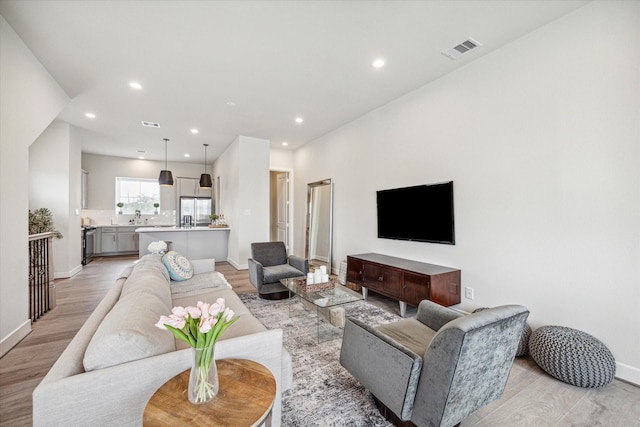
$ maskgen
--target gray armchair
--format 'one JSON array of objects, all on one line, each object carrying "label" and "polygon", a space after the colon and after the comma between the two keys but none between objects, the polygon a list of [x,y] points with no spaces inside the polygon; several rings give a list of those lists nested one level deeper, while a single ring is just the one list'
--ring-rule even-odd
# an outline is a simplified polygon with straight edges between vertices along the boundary
[{"label": "gray armchair", "polygon": [[286,248],[283,242],[279,241],[275,242],[263,242],[251,244],[251,256],[248,260],[249,277],[252,284],[258,291],[260,297],[266,299],[279,299],[288,298],[289,294],[288,289],[280,283],[280,279],[303,276],[307,274],[309,269],[307,260],[294,255],[287,256]]},{"label": "gray armchair", "polygon": [[509,375],[524,326],[529,313],[525,307],[517,305],[500,306],[467,316],[424,299],[419,305],[416,318],[407,318],[394,323],[372,327],[354,319],[348,318],[345,327],[340,357],[340,362],[372,395],[383,416],[395,424],[422,426],[455,426],[476,410],[501,397]]}]

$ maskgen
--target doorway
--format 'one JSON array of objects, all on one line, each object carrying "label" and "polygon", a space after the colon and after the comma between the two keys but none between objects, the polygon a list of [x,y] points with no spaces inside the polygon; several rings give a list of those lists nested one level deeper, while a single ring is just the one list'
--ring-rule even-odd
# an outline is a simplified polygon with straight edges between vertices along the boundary
[{"label": "doorway", "polygon": [[285,243],[285,247],[290,251],[290,203],[290,181],[289,177],[290,173],[287,171],[270,171],[270,241],[281,241]]}]

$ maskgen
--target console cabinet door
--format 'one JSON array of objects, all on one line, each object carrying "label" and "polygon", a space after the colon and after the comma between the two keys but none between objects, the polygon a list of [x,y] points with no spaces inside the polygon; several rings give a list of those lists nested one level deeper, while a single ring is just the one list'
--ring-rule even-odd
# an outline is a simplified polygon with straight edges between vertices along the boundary
[{"label": "console cabinet door", "polygon": [[363,286],[371,290],[376,291],[382,291],[382,285],[381,280],[378,279],[381,277],[380,267],[374,264],[367,263],[363,263]]},{"label": "console cabinet door", "polygon": [[422,300],[430,299],[430,283],[429,276],[413,274],[405,272],[404,275],[404,295],[402,300],[413,306],[417,307]]},{"label": "console cabinet door", "polygon": [[381,268],[381,277],[382,289],[386,295],[396,299],[403,300],[403,272],[399,270],[392,269],[386,268]]},{"label": "console cabinet door", "polygon": [[347,266],[347,281],[355,283],[362,286],[363,284],[363,262],[359,260],[348,257]]},{"label": "console cabinet door", "polygon": [[364,277],[364,286],[374,291],[376,291],[393,298],[402,299],[402,279],[403,273],[399,270],[383,267],[373,264],[364,263],[363,267]]}]

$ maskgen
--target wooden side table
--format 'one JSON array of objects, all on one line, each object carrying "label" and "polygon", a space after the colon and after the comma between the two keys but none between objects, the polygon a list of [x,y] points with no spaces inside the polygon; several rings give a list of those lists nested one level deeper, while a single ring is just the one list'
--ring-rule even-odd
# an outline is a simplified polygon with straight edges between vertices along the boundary
[{"label": "wooden side table", "polygon": [[256,362],[243,359],[216,359],[219,381],[219,394],[209,403],[196,405],[189,402],[187,393],[190,370],[186,370],[168,381],[152,396],[145,408],[143,416],[143,426],[203,425],[212,426],[252,426],[271,425],[271,412],[275,398],[276,386],[275,378],[267,368]]}]

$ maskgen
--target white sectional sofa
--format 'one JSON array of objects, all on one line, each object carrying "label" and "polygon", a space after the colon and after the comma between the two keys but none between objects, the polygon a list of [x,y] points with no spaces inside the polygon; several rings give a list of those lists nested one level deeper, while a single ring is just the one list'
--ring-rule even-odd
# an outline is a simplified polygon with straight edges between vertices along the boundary
[{"label": "white sectional sofa", "polygon": [[154,326],[161,314],[168,315],[173,306],[196,305],[197,301],[214,302],[221,297],[239,316],[239,320],[227,329],[216,345],[214,358],[243,358],[253,360],[265,366],[273,373],[277,383],[276,398],[273,409],[273,426],[280,425],[282,392],[291,387],[292,377],[291,357],[282,346],[282,330],[267,330],[247,309],[220,273],[215,272],[214,260],[192,260],[195,275],[187,281],[177,282],[171,281],[159,255],[147,255],[123,272],[33,393],[33,426],[142,426],[142,416],[146,404],[154,392],[170,378],[191,367],[192,355],[188,344],[174,338],[173,334]]}]

